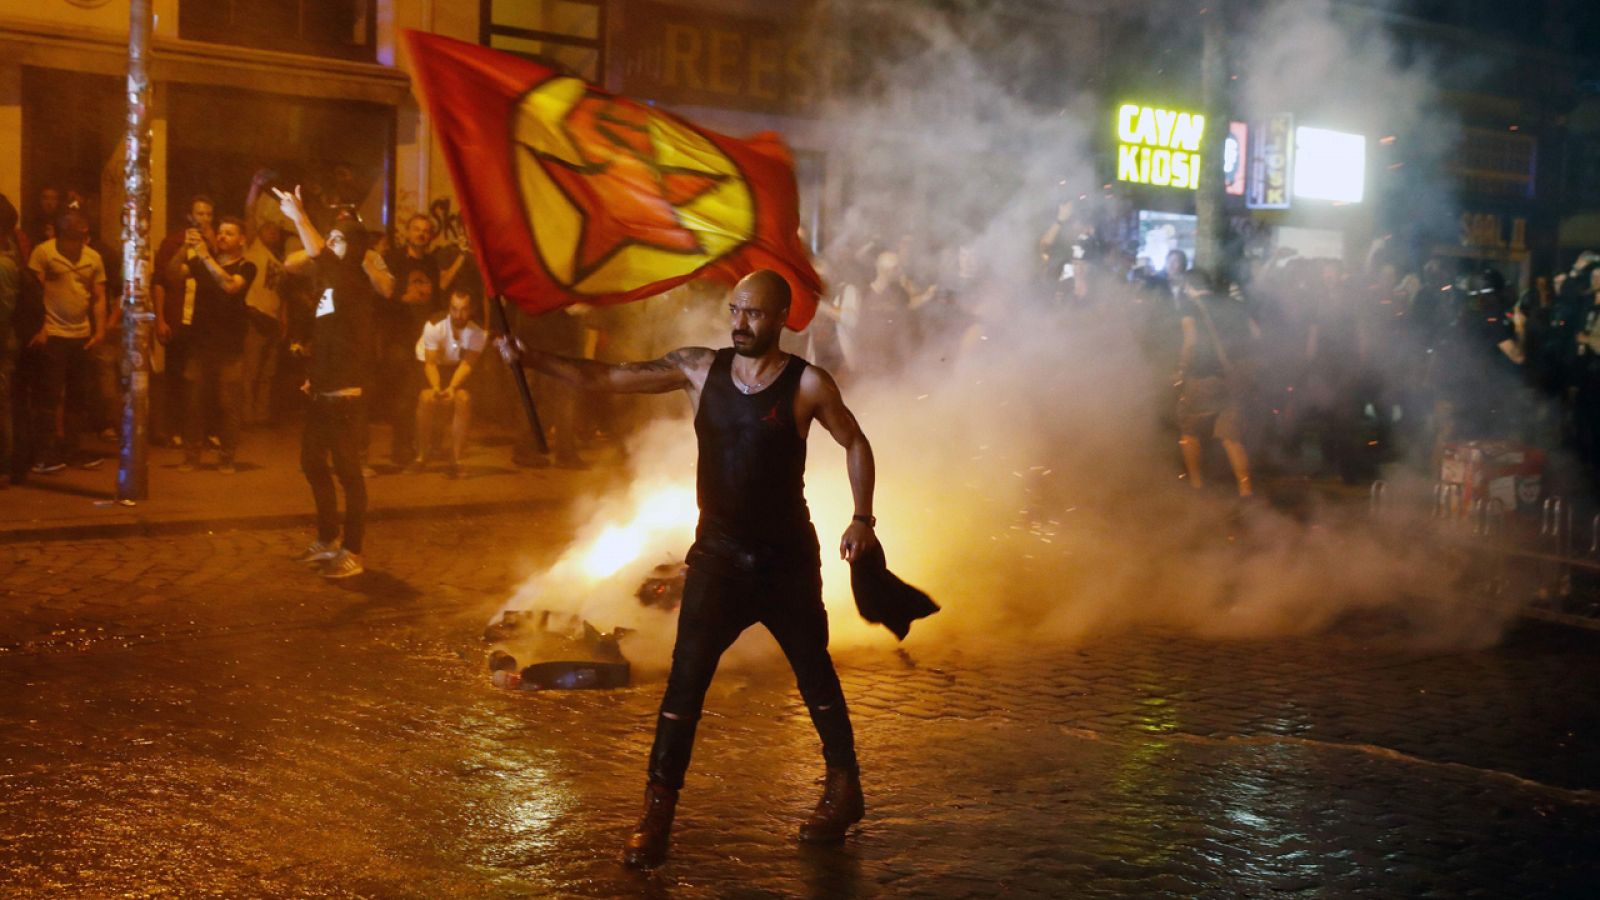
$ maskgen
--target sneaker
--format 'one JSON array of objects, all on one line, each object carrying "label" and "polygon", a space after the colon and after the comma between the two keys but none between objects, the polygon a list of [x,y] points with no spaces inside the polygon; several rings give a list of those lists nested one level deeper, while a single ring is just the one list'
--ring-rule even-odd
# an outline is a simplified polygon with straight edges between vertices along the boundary
[{"label": "sneaker", "polygon": [[364,570],[360,555],[341,549],[337,554],[328,560],[321,569],[320,573],[324,578],[333,579],[341,579],[361,574]]},{"label": "sneaker", "polygon": [[193,460],[185,459],[178,467],[178,472],[188,473],[196,471],[198,467],[198,463]]},{"label": "sneaker", "polygon": [[80,469],[89,470],[95,470],[101,467],[104,461],[102,457],[95,456],[87,459],[77,464]]},{"label": "sneaker", "polygon": [[33,474],[54,474],[60,472],[66,468],[65,464],[60,462],[39,462],[30,467]]},{"label": "sneaker", "polygon": [[379,474],[376,469],[369,465],[362,465],[362,474],[364,478],[376,478]]},{"label": "sneaker", "polygon": [[120,436],[117,429],[108,427],[103,430],[100,434],[101,439],[110,442],[114,442],[118,440]]},{"label": "sneaker", "polygon": [[221,445],[220,437],[216,435],[209,435],[206,440],[207,444],[214,449],[221,449],[222,443]]},{"label": "sneaker", "polygon": [[320,541],[314,541],[299,555],[294,557],[294,561],[304,563],[317,563],[326,561],[334,558],[341,552],[337,542],[324,542]]},{"label": "sneaker", "polygon": [[170,446],[173,448],[182,448],[184,444],[182,436],[178,434],[173,434],[170,439]]},{"label": "sneaker", "polygon": [[405,471],[412,473],[420,473],[426,470],[425,461],[420,457],[413,460],[405,466]]},{"label": "sneaker", "polygon": [[222,474],[236,474],[238,471],[233,461],[229,460],[219,462],[218,472]]}]

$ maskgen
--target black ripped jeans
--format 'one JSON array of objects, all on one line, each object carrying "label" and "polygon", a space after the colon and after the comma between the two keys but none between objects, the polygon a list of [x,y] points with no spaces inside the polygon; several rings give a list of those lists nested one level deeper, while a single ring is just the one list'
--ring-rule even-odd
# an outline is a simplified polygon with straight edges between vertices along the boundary
[{"label": "black ripped jeans", "polygon": [[821,596],[820,572],[815,567],[781,575],[754,576],[726,571],[715,565],[698,565],[691,551],[671,667],[649,763],[649,780],[676,790],[682,787],[704,699],[722,654],[746,628],[759,622],[765,626],[778,642],[796,676],[798,687],[823,744],[823,755],[828,766],[855,770],[856,760],[853,733],[840,684],[827,649],[828,623]]},{"label": "black ripped jeans", "polygon": [[356,555],[362,551],[367,498],[360,456],[361,429],[364,401],[360,396],[319,396],[313,397],[309,406],[302,444],[301,465],[312,491],[317,511],[318,540],[329,544],[341,534],[334,480],[335,475],[344,489],[346,509],[343,524],[342,546]]}]

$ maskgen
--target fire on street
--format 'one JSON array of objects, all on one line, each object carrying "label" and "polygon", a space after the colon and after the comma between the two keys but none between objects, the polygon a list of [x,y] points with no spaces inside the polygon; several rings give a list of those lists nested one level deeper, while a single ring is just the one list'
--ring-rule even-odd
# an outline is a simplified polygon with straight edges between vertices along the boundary
[{"label": "fire on street", "polygon": [[1521,630],[1495,650],[1441,654],[1409,652],[1386,623],[1353,622],[1319,639],[1217,644],[1149,632],[1065,645],[948,650],[910,640],[906,656],[869,648],[841,653],[840,670],[857,717],[869,818],[843,848],[801,849],[789,836],[814,794],[816,736],[765,635],[755,637],[768,660],[725,671],[713,688],[671,862],[653,875],[630,875],[616,863],[617,843],[631,826],[662,673],[640,672],[633,687],[613,692],[503,692],[488,685],[481,628],[518,579],[562,550],[566,525],[525,515],[393,524],[366,580],[333,590],[289,562],[299,531],[5,545],[2,680],[4,791],[0,806],[0,877],[9,896],[489,896],[755,893],[764,896],[1258,896],[1281,890],[1331,895],[1573,895],[1600,878],[1593,836],[1600,824],[1596,656],[1582,637]]}]

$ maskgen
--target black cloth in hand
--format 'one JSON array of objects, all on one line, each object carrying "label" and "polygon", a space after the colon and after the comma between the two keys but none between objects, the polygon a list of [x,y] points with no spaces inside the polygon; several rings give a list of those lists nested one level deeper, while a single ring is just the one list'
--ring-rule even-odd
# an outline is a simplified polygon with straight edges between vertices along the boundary
[{"label": "black cloth in hand", "polygon": [[851,565],[851,584],[859,614],[868,622],[884,625],[901,640],[905,639],[913,622],[937,612],[940,608],[926,593],[905,583],[887,569],[885,552],[880,544],[876,544],[860,555]]}]

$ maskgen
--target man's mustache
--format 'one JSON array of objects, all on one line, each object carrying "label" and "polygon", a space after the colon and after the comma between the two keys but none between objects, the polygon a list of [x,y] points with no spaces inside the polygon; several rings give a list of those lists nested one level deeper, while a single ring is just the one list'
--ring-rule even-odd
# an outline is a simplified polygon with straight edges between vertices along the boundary
[{"label": "man's mustache", "polygon": [[732,337],[748,337],[753,338],[753,332],[740,330],[736,330],[732,332]]}]

